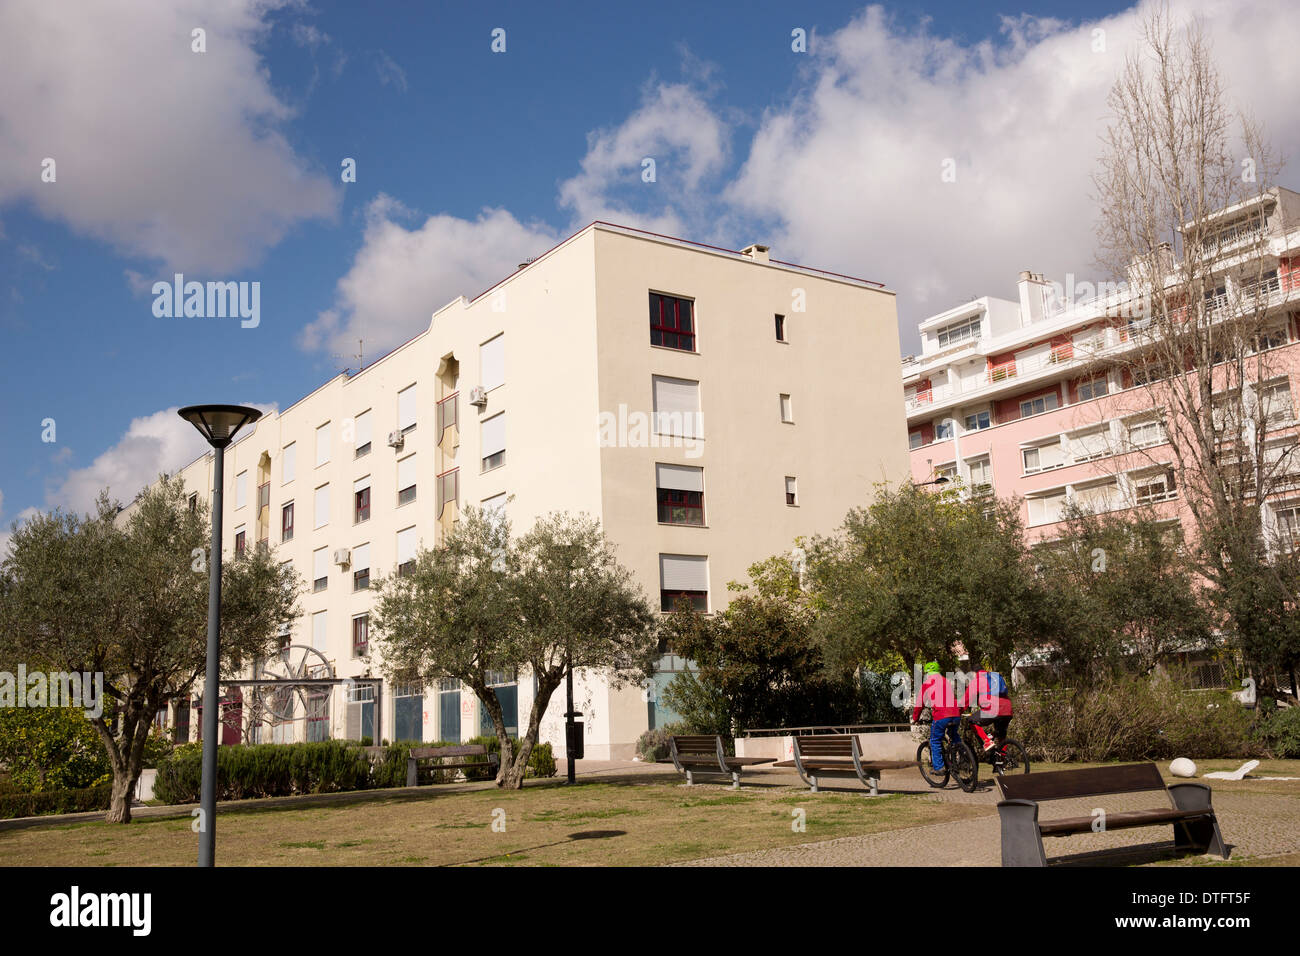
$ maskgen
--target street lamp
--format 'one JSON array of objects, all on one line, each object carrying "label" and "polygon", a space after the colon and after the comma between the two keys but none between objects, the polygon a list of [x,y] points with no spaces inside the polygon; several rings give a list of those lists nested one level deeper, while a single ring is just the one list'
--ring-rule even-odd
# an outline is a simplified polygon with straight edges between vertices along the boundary
[{"label": "street lamp", "polygon": [[[943,485],[949,483],[950,479],[945,474],[941,474],[931,480],[923,482],[914,482],[912,487],[918,488],[930,485]],[[932,460],[927,460],[927,463],[930,467],[930,473],[933,474],[934,470],[932,464]]]},{"label": "street lamp", "polygon": [[209,602],[204,697],[206,705],[203,715],[202,736],[201,815],[198,866],[214,867],[217,740],[217,717],[219,706],[219,639],[221,584],[224,450],[240,429],[260,418],[262,413],[255,408],[233,405],[199,405],[181,408],[177,414],[195,427],[215,451],[212,509],[212,532],[209,568]]},{"label": "street lamp", "polygon": [[[576,768],[575,763],[583,746],[582,727],[575,719],[583,714],[575,710],[574,697],[571,634],[566,635],[566,690],[567,708],[565,713],[566,731],[566,759],[567,767],[566,784],[571,785],[576,784]],[[561,546],[566,559],[566,581],[568,591],[572,592],[573,582],[572,577],[578,548],[573,543]]]}]

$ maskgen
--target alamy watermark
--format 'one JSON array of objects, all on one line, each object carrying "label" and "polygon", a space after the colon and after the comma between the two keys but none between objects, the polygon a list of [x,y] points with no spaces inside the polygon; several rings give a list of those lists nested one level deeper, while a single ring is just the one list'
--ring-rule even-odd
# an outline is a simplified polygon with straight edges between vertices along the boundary
[{"label": "alamy watermark", "polygon": [[154,296],[153,315],[160,318],[185,317],[212,318],[239,317],[241,328],[256,328],[260,323],[260,281],[197,282],[185,280],[183,273],[175,273],[172,283],[162,281],[154,282],[151,291]]},{"label": "alamy watermark", "polygon": [[24,664],[20,664],[16,675],[7,671],[0,671],[0,708],[52,708],[63,707],[80,708],[90,720],[103,715],[103,672],[28,672]]},{"label": "alamy watermark", "polygon": [[625,404],[620,404],[616,412],[603,410],[597,416],[597,438],[600,447],[635,448],[683,448],[688,459],[698,458],[703,454],[702,439],[702,412],[651,412],[632,410]]}]

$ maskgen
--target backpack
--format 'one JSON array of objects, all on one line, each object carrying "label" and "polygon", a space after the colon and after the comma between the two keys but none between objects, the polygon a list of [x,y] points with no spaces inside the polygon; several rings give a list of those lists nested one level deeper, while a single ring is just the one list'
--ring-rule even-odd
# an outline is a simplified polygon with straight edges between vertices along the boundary
[{"label": "backpack", "polygon": [[1009,696],[1009,691],[1005,681],[998,672],[986,672],[986,677],[988,693],[990,697],[1005,697]]}]

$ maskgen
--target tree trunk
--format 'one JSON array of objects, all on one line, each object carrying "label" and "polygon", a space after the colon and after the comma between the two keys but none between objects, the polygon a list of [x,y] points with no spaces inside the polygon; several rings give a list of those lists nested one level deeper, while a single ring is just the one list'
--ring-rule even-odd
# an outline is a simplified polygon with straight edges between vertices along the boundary
[{"label": "tree trunk", "polygon": [[127,823],[131,822],[131,802],[140,773],[138,767],[134,774],[119,775],[115,771],[112,786],[110,807],[106,815],[106,822]]}]

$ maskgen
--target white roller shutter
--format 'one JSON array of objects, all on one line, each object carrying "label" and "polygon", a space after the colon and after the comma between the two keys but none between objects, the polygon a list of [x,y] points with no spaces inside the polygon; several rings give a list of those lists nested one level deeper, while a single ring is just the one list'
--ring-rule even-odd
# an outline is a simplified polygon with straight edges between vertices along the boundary
[{"label": "white roller shutter", "polygon": [[327,463],[330,459],[330,440],[329,423],[319,426],[316,430],[316,464],[317,466]]},{"label": "white roller shutter", "polygon": [[370,565],[369,552],[370,545],[366,543],[353,548],[351,554],[351,569],[355,572],[361,570],[369,569]]},{"label": "white roller shutter", "polygon": [[312,619],[312,647],[318,651],[325,651],[327,648],[327,611],[321,611],[313,614]]},{"label": "white roller shutter", "polygon": [[481,457],[486,458],[492,455],[505,450],[506,446],[505,421],[505,414],[503,413],[482,422],[481,429]]},{"label": "white roller shutter", "polygon": [[1036,525],[1052,523],[1060,520],[1061,511],[1065,501],[1065,493],[1063,491],[1052,495],[1028,499],[1029,525]]},{"label": "white roller shutter", "polygon": [[696,556],[660,554],[660,565],[661,590],[674,592],[687,591],[708,591],[708,575],[707,556]]},{"label": "white roller shutter", "polygon": [[356,417],[355,422],[355,430],[354,441],[355,447],[360,448],[371,443],[372,437],[371,411],[366,411]]},{"label": "white roller shutter", "polygon": [[291,443],[283,448],[282,455],[282,483],[288,483],[294,480],[296,469],[296,443]]},{"label": "white roller shutter", "polygon": [[500,335],[480,346],[480,385],[489,390],[503,384],[505,380],[504,371],[504,335]]},{"label": "white roller shutter", "polygon": [[1106,456],[1110,449],[1110,432],[1108,428],[1077,434],[1071,437],[1071,453],[1074,461],[1085,461]]},{"label": "white roller shutter", "polygon": [[412,385],[398,393],[398,428],[403,431],[415,425],[417,420],[417,385]]},{"label": "white roller shutter", "polygon": [[416,456],[412,455],[399,461],[397,465],[397,486],[399,491],[416,484],[417,479],[416,464]]},{"label": "white roller shutter", "polygon": [[328,566],[329,557],[328,548],[322,548],[313,552],[313,579],[317,580],[328,576]]},{"label": "white roller shutter", "polygon": [[371,479],[369,475],[365,477],[354,481],[354,493],[358,493],[369,488],[371,484]]},{"label": "white roller shutter", "polygon": [[700,416],[699,383],[695,381],[653,376],[653,394],[656,428],[657,433],[691,438],[701,437]]},{"label": "white roller shutter", "polygon": [[1077,505],[1094,513],[1102,513],[1110,510],[1118,500],[1117,482],[1111,481],[1100,485],[1074,490],[1074,500]]},{"label": "white roller shutter", "polygon": [[703,489],[702,467],[695,467],[656,463],[656,478],[657,488],[702,493]]},{"label": "white roller shutter", "polygon": [[238,508],[245,506],[247,499],[247,472],[242,472],[236,476],[235,495],[236,500],[235,507]]},{"label": "white roller shutter", "polygon": [[325,485],[315,490],[314,501],[314,528],[320,528],[329,522],[329,486]]},{"label": "white roller shutter", "polygon": [[397,563],[400,565],[415,559],[417,546],[416,527],[411,527],[398,532],[396,537],[397,543]]}]

